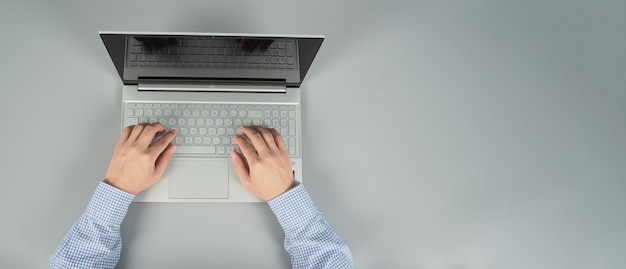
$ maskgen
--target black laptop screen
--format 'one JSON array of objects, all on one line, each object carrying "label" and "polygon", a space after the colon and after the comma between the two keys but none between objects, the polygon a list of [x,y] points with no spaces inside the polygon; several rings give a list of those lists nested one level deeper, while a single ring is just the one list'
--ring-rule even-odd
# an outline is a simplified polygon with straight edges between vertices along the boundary
[{"label": "black laptop screen", "polygon": [[280,37],[258,36],[208,35],[202,34],[182,35],[172,34],[164,35],[150,34],[102,33],[101,37],[124,84],[136,84],[141,80],[170,82],[190,80],[205,80],[211,82],[228,81],[232,83],[251,81],[273,83],[282,83],[288,86],[299,86],[308,70],[323,40],[323,37]]}]

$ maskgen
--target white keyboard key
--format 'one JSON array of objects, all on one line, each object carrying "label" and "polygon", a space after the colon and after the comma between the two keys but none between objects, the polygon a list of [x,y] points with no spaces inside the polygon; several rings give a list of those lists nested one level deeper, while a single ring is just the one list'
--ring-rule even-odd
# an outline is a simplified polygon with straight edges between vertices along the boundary
[{"label": "white keyboard key", "polygon": [[175,144],[179,145],[183,143],[184,139],[182,137],[178,136],[177,136],[175,140]]},{"label": "white keyboard key", "polygon": [[295,120],[289,120],[288,123],[289,131],[289,135],[295,135],[296,131],[294,130],[296,129],[295,124]]},{"label": "white keyboard key", "polygon": [[134,114],[135,110],[131,108],[130,108],[128,109],[127,110],[127,116],[131,117],[134,116],[135,112]]},{"label": "white keyboard key", "polygon": [[194,143],[195,145],[199,145],[202,144],[202,137],[196,137],[198,136],[194,137]]},{"label": "white keyboard key", "polygon": [[205,145],[210,145],[211,143],[211,137],[204,137],[203,141]]},{"label": "white keyboard key", "polygon": [[217,148],[217,153],[220,154],[225,154],[225,148],[224,146],[220,146],[218,147]]},{"label": "white keyboard key", "polygon": [[206,135],[207,133],[207,128],[199,128],[199,134],[202,135]]},{"label": "white keyboard key", "polygon": [[191,145],[193,141],[192,138],[193,137],[185,137],[185,144],[187,145]]},{"label": "white keyboard key", "polygon": [[258,110],[254,110],[252,111],[248,111],[248,117],[253,118],[261,118],[263,117],[262,113],[263,115],[262,111]]},{"label": "white keyboard key", "polygon": [[175,153],[182,154],[215,154],[216,152],[216,147],[214,146],[177,146],[175,152]]},{"label": "white keyboard key", "polygon": [[296,139],[294,137],[290,137],[289,139],[288,137],[288,144],[290,148],[293,147],[297,146],[296,145]]},{"label": "white keyboard key", "polygon": [[137,118],[127,118],[127,125],[125,126],[136,125],[139,123],[139,119]]}]

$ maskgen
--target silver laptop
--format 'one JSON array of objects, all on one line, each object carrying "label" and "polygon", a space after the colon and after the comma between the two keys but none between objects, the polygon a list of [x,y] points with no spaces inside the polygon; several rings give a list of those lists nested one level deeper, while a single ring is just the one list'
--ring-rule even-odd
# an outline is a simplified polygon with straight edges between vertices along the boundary
[{"label": "silver laptop", "polygon": [[177,129],[176,143],[177,148],[169,167],[161,181],[146,191],[136,196],[135,201],[144,202],[251,202],[260,201],[241,186],[229,154],[233,150],[238,150],[232,138],[242,125],[258,125],[275,128],[284,136],[292,163],[296,181],[302,182],[301,96],[299,87],[323,41],[323,36],[192,33],[99,32],[123,83],[122,96],[122,128],[133,124],[161,122],[167,129]]}]

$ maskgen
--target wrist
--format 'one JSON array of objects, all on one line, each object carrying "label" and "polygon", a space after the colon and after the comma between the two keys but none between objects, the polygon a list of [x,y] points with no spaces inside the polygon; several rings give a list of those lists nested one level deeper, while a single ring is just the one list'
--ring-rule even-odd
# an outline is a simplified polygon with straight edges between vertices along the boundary
[{"label": "wrist", "polygon": [[106,178],[102,181],[105,183],[121,191],[134,195],[138,194],[135,192],[130,191],[126,188],[122,187],[118,184],[112,181],[107,178]]}]

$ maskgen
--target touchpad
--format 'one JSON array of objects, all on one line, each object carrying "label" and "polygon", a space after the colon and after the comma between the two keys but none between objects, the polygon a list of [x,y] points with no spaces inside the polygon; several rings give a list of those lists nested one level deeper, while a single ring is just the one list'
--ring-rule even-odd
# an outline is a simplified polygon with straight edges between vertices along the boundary
[{"label": "touchpad", "polygon": [[180,159],[171,161],[169,169],[169,180],[170,184],[169,195],[170,198],[185,198],[189,199],[194,198],[206,199],[215,198],[228,198],[228,185],[229,177],[228,161],[226,160]]}]

